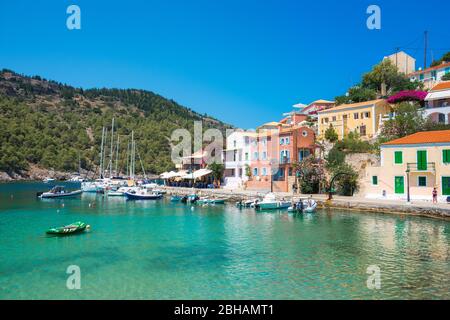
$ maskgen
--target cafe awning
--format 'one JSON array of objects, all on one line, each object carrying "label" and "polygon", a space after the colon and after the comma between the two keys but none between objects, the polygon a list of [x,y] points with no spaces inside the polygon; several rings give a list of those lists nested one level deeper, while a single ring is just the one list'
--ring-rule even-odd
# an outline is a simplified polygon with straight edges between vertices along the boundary
[{"label": "cafe awning", "polygon": [[180,178],[185,179],[189,179],[194,180],[202,177],[211,173],[212,171],[208,169],[200,169],[198,170],[193,172],[185,175]]}]

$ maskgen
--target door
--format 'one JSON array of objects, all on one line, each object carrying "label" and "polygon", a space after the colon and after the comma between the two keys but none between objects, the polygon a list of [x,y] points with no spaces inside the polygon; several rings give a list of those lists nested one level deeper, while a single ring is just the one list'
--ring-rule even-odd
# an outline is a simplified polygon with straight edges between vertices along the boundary
[{"label": "door", "polygon": [[419,150],[418,152],[417,150],[417,166],[418,170],[422,171],[427,170],[427,151],[423,150]]},{"label": "door", "polygon": [[442,177],[442,195],[450,195],[450,177]]},{"label": "door", "polygon": [[398,194],[403,194],[404,192],[404,177],[402,176],[396,176],[395,179],[395,193]]}]

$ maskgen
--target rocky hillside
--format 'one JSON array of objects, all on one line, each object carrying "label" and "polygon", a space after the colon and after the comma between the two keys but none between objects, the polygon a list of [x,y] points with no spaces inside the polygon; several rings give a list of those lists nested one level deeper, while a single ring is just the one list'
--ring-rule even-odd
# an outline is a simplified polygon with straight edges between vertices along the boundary
[{"label": "rocky hillside", "polygon": [[[115,117],[115,132],[120,135],[118,168],[123,170],[126,165],[126,151],[131,131],[134,130],[139,154],[147,172],[157,173],[174,168],[170,156],[170,138],[172,131],[178,128],[185,128],[193,132],[193,121],[202,121],[204,130],[212,127],[224,130],[230,126],[209,116],[200,114],[173,101],[149,91],[130,89],[94,89],[84,90],[44,79],[38,76],[31,77],[20,75],[12,71],[3,69],[0,73],[0,171],[14,177],[18,173],[23,175],[32,168],[48,169],[65,172],[78,170],[79,162],[84,170],[96,171],[99,160],[99,152],[103,125],[110,127],[112,118]],[[136,168],[140,170],[141,166],[137,163]]]}]

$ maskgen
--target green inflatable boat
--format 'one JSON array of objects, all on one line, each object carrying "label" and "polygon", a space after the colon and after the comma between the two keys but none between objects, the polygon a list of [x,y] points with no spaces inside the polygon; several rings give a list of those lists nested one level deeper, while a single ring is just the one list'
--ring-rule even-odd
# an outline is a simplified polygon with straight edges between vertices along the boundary
[{"label": "green inflatable boat", "polygon": [[83,232],[84,231],[90,228],[90,226],[83,222],[77,222],[61,227],[51,228],[46,231],[47,234],[60,235],[65,235]]}]

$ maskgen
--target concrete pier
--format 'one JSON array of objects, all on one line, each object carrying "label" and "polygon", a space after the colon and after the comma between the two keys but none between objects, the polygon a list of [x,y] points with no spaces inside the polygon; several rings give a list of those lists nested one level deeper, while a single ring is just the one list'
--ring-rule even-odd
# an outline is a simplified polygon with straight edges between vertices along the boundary
[{"label": "concrete pier", "polygon": [[[450,219],[450,204],[441,203],[435,204],[423,201],[416,201],[409,203],[400,201],[388,200],[369,199],[358,197],[333,196],[332,202],[327,201],[327,195],[323,194],[315,195],[298,194],[294,195],[291,193],[274,193],[279,200],[295,201],[311,197],[317,202],[319,208],[328,208],[345,209],[359,211],[377,212],[394,214],[411,215],[446,219]],[[164,187],[168,194],[187,195],[195,193],[201,196],[215,197],[224,198],[231,202],[259,197],[262,198],[267,192],[244,190],[212,189],[200,189],[172,187]]]}]

